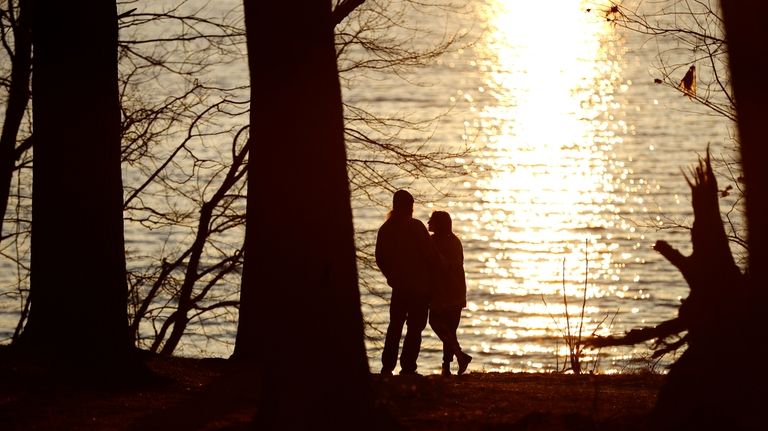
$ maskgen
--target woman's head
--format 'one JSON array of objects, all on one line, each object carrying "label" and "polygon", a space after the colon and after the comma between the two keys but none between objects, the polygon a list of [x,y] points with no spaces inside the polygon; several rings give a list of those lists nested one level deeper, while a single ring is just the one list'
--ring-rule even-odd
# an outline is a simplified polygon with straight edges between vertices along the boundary
[{"label": "woman's head", "polygon": [[448,212],[442,211],[434,211],[431,216],[428,222],[429,230],[433,232],[438,234],[445,233],[452,233],[452,221],[450,216]]}]

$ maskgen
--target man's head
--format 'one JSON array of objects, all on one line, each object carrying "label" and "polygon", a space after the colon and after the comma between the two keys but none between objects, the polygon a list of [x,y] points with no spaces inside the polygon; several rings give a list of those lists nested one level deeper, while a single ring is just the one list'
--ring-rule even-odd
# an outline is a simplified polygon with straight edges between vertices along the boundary
[{"label": "man's head", "polygon": [[393,213],[405,215],[411,215],[413,212],[414,198],[408,191],[404,190],[399,190],[394,193],[393,199]]}]

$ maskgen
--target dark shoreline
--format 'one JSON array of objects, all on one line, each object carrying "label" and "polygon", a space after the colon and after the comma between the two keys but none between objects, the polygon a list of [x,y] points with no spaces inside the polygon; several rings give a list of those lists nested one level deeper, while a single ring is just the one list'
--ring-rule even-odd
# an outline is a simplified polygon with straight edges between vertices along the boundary
[{"label": "dark shoreline", "polygon": [[[462,376],[443,377],[435,374],[420,376],[370,376],[377,408],[391,416],[407,430],[564,430],[568,429],[635,430],[644,423],[654,404],[664,376],[654,374],[580,375],[549,373],[496,373],[471,372]],[[144,361],[157,379],[135,383],[119,389],[87,388],[69,382],[45,382],[35,369],[22,364],[0,361],[0,422],[2,430],[134,430],[141,429],[192,430],[234,430],[247,429],[256,410],[257,391],[241,390],[225,381],[230,365],[225,359],[202,359],[175,357],[148,356]]]}]

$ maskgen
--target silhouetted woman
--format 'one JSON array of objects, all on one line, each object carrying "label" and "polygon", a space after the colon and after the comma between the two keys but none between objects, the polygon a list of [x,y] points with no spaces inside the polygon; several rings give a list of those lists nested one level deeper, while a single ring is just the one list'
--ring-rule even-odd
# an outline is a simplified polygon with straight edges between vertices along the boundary
[{"label": "silhouetted woman", "polygon": [[429,322],[431,327],[443,343],[443,352],[442,375],[446,376],[451,374],[450,368],[453,356],[457,358],[459,375],[463,374],[473,357],[463,352],[457,338],[457,331],[461,316],[461,311],[466,305],[466,284],[463,263],[463,248],[460,240],[452,231],[452,221],[450,215],[444,211],[434,211],[428,222],[429,231],[433,232],[431,239],[433,246],[439,256],[439,267],[436,273],[436,284],[430,300],[430,311]]}]

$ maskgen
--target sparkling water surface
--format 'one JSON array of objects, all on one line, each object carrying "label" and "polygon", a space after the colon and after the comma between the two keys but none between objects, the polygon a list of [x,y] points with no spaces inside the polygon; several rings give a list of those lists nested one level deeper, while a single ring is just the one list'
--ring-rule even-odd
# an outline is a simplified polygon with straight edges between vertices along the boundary
[{"label": "sparkling water surface", "polygon": [[[658,52],[666,50],[682,64],[694,55],[668,41],[649,42],[649,38],[613,25],[591,7],[591,1],[553,0],[546,3],[518,0],[473,0],[457,14],[444,11],[409,17],[420,31],[431,33],[434,39],[419,37],[412,43],[428,45],[455,31],[465,35],[458,46],[429,66],[408,72],[404,77],[378,75],[360,79],[342,90],[346,102],[381,114],[406,114],[416,119],[439,118],[430,130],[427,147],[470,150],[456,161],[466,173],[436,184],[444,197],[417,180],[407,186],[420,198],[413,215],[425,222],[434,209],[446,210],[452,215],[454,230],[463,242],[468,289],[468,306],[463,312],[459,335],[462,345],[474,358],[469,371],[550,371],[562,369],[567,353],[564,335],[617,334],[639,326],[653,325],[675,316],[681,299],[689,293],[682,276],[650,248],[660,238],[690,254],[689,234],[683,229],[657,230],[692,221],[688,187],[681,173],[709,146],[715,156],[732,157],[732,125],[669,87],[654,84]],[[360,273],[374,292],[362,291],[363,313],[369,324],[368,356],[372,371],[379,371],[382,332],[386,330],[388,288],[379,272],[361,266]],[[183,355],[227,356],[232,352],[237,313],[229,313],[193,330],[176,351]],[[609,373],[649,368],[647,345],[584,351],[584,368]],[[167,246],[172,233],[147,231],[127,224],[128,247],[134,255],[150,255]],[[389,208],[355,200],[355,228],[370,232],[359,245],[371,243]],[[442,346],[430,328],[426,328],[419,363],[421,373],[439,373]],[[0,316],[3,334],[12,334],[19,304],[15,298],[0,296]],[[244,61],[220,67],[221,81],[230,83],[248,77]],[[219,287],[233,298],[239,286],[235,276]],[[294,334],[296,343],[313,334]],[[659,365],[668,364],[675,357],[667,356]],[[724,209],[734,203],[723,198]]]}]

